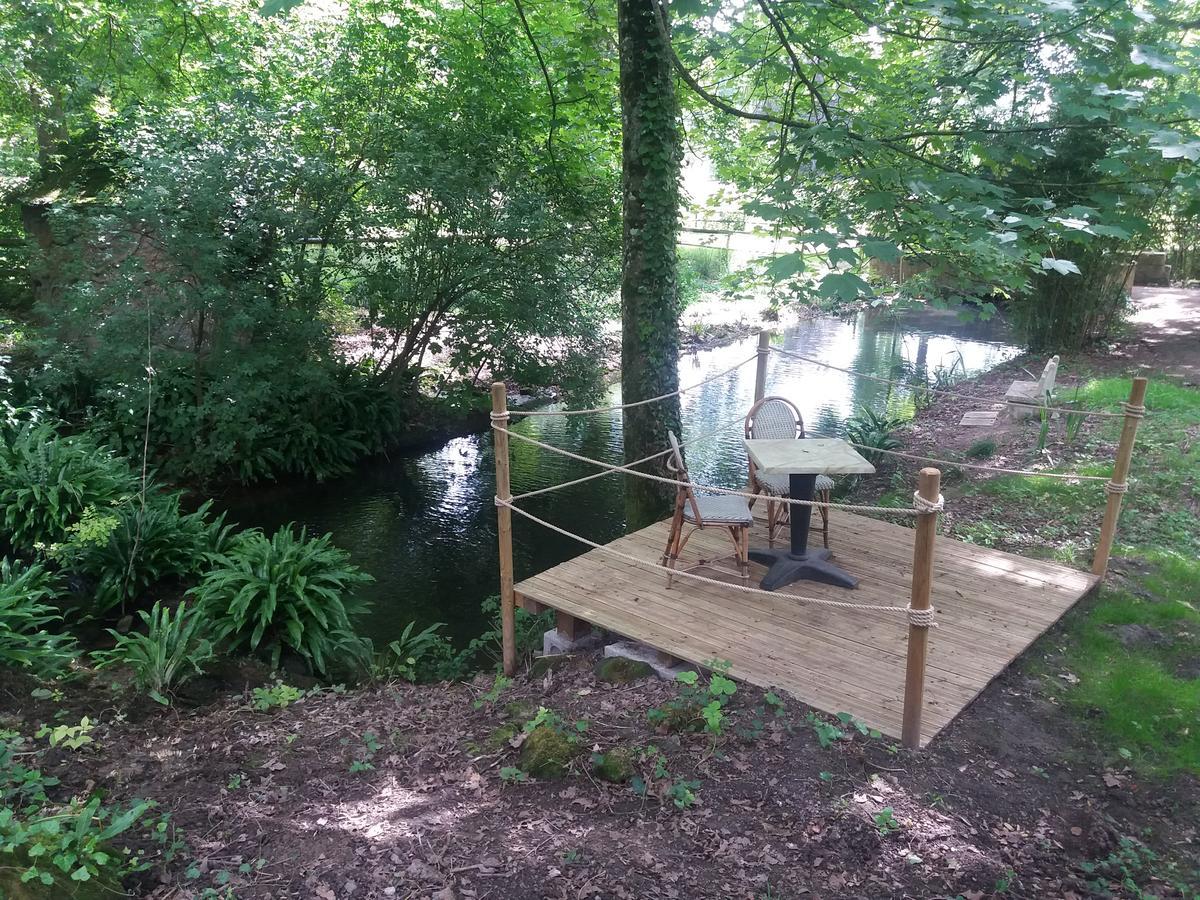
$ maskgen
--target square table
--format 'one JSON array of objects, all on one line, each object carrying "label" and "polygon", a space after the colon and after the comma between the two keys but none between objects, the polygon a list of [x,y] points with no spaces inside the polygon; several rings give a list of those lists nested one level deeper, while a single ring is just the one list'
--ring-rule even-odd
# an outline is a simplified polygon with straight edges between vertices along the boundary
[{"label": "square table", "polygon": [[[745,439],[745,446],[759,473],[767,475],[788,474],[790,483],[790,498],[812,501],[816,475],[872,474],[876,469],[845,441],[837,439]],[[852,589],[859,580],[827,560],[831,552],[825,549],[809,550],[807,545],[812,507],[807,505],[792,505],[790,515],[790,546],[788,550],[750,549],[750,559],[771,567],[759,586],[770,591],[804,578]]]}]

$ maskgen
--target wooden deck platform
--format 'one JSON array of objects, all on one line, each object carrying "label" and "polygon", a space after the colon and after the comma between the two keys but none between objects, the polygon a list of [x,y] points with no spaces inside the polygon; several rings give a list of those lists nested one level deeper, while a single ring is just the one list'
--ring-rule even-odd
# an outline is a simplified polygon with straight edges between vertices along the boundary
[{"label": "wooden deck platform", "polygon": [[[756,685],[781,689],[827,713],[848,712],[894,739],[900,736],[908,625],[903,615],[833,608],[791,601],[789,593],[889,606],[908,604],[914,530],[834,509],[830,537],[835,562],[862,579],[855,591],[805,581],[766,597],[679,578],[668,591],[665,577],[596,549],[516,584],[517,601],[532,600],[698,665],[715,658],[730,661],[733,675]],[[936,543],[932,598],[939,626],[931,629],[922,726],[922,744],[937,735],[979,692],[1098,582],[1094,575],[1070,568],[940,537]],[[648,561],[659,561],[669,525],[663,521],[613,542],[610,546]],[[732,551],[726,533],[710,528],[693,536],[681,562],[723,557]],[[759,521],[750,540],[753,547],[766,545],[765,526]],[[751,574],[760,579],[764,568],[754,565]]]}]

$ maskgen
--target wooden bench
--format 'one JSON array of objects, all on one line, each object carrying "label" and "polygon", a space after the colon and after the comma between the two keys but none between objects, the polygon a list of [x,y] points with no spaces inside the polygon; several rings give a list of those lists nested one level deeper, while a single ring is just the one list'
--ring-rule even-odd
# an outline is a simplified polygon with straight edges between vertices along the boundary
[{"label": "wooden bench", "polygon": [[1039,378],[1035,381],[1017,380],[1012,383],[1005,395],[1008,410],[1015,418],[1035,413],[1039,407],[1048,405],[1048,400],[1053,394],[1059,361],[1059,356],[1055,355],[1046,364]]}]

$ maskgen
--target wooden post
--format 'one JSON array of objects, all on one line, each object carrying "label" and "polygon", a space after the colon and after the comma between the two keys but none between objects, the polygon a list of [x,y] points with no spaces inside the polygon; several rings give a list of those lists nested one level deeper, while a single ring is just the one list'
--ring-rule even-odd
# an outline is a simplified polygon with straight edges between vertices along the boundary
[{"label": "wooden post", "polygon": [[1144,402],[1148,379],[1144,377],[1137,377],[1133,380],[1126,408],[1126,413],[1110,482],[1106,484],[1107,504],[1092,567],[1093,573],[1102,580],[1105,576],[1115,537],[1123,496],[1127,486],[1127,480],[1137,430],[1144,411]]},{"label": "wooden post", "polygon": [[562,638],[572,643],[581,639],[591,632],[591,625],[586,621],[575,617],[558,609],[555,616],[556,622],[556,629]]},{"label": "wooden post", "polygon": [[[909,749],[919,749],[921,742],[921,725],[929,625],[917,625],[910,621],[908,640],[902,727],[902,744]],[[930,606],[935,537],[938,515],[936,511],[923,513],[918,517],[915,536],[910,607],[915,610],[928,610]],[[935,468],[923,468],[919,475],[919,495],[927,502],[936,503],[940,494],[940,471]]]},{"label": "wooden post", "polygon": [[767,367],[770,349],[769,347],[771,332],[764,330],[759,332],[759,336],[757,352],[756,375],[754,394],[754,402],[761,400],[765,395]]},{"label": "wooden post", "polygon": [[[503,660],[504,674],[511,677],[516,674],[517,662],[516,655],[511,510],[505,506],[497,506]],[[509,423],[507,408],[507,388],[504,382],[493,382],[491,389],[495,467],[496,497],[505,501],[511,500],[509,448],[507,430]]]}]

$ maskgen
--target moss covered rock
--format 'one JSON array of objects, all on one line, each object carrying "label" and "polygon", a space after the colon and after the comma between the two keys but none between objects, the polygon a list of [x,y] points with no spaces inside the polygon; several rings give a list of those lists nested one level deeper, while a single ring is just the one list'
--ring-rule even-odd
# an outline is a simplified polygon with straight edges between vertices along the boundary
[{"label": "moss covered rock", "polygon": [[536,778],[558,778],[565,775],[575,751],[575,747],[564,734],[547,725],[540,725],[529,734],[522,746],[520,761],[520,768]]},{"label": "moss covered rock", "polygon": [[621,684],[630,683],[654,675],[655,671],[648,663],[623,657],[607,657],[598,663],[596,669],[597,680]]},{"label": "moss covered rock", "polygon": [[616,748],[606,753],[594,755],[592,760],[593,772],[599,779],[612,783],[624,783],[630,780],[636,770],[634,755],[626,749]]},{"label": "moss covered rock", "polygon": [[520,731],[520,726],[514,722],[507,722],[494,729],[484,740],[483,747],[489,752],[495,752],[505,748]]}]

